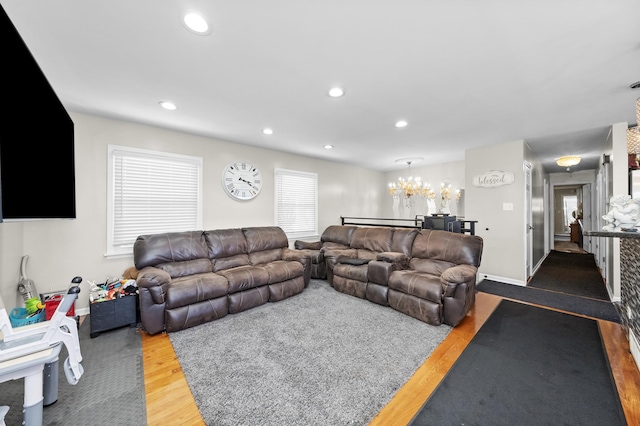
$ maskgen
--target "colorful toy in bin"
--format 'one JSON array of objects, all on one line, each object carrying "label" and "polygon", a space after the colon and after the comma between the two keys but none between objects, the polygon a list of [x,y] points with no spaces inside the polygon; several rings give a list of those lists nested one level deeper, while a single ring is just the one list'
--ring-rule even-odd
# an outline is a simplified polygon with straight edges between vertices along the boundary
[{"label": "colorful toy in bin", "polygon": [[11,327],[19,327],[27,325],[41,322],[45,320],[45,311],[41,310],[33,314],[29,314],[25,308],[15,308],[11,311],[10,316]]}]

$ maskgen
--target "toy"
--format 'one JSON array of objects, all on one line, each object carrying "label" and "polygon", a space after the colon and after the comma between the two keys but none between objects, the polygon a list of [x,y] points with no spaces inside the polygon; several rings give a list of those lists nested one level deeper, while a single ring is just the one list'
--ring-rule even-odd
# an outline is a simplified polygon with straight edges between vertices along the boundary
[{"label": "toy", "polygon": [[136,280],[138,276],[139,271],[134,267],[130,267],[125,270],[123,274],[123,278],[127,280],[131,279],[132,280]]},{"label": "toy", "polygon": [[38,297],[34,297],[29,299],[25,301],[25,305],[27,313],[31,315],[32,314],[36,314],[40,310],[45,308],[45,306]]}]

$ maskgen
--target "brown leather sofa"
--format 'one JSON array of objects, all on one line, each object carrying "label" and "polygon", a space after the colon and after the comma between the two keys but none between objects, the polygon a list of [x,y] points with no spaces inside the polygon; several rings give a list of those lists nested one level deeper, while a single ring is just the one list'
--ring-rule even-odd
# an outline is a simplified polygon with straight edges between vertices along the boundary
[{"label": "brown leather sofa", "polygon": [[353,232],[350,248],[328,248],[323,250],[329,284],[339,291],[392,308],[432,325],[446,324],[455,326],[464,318],[474,304],[477,272],[481,260],[483,241],[481,237],[444,231],[378,227],[372,228],[360,227]]},{"label": "brown leather sofa", "polygon": [[311,278],[318,279],[326,279],[327,275],[326,264],[324,256],[324,251],[330,249],[348,249],[350,244],[353,233],[357,227],[355,226],[348,226],[332,225],[327,227],[321,236],[320,241],[309,242],[298,240],[294,241],[294,248],[310,258],[311,262]]},{"label": "brown leather sofa", "polygon": [[134,245],[134,264],[139,271],[137,280],[141,319],[144,329],[151,334],[165,331],[170,332],[190,327],[221,318],[230,313],[237,313],[270,302],[277,302],[302,292],[310,280],[311,264],[307,254],[288,249],[288,239],[280,227],[255,227],[249,228],[155,234],[139,236]]}]

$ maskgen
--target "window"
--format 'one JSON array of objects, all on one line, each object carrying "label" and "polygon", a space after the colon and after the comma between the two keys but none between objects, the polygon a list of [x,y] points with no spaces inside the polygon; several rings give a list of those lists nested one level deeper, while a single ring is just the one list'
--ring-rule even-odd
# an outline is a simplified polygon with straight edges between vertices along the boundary
[{"label": "window", "polygon": [[202,228],[201,202],[202,158],[109,145],[108,150],[108,239],[107,255],[130,255],[137,236],[147,234],[196,230]]},{"label": "window", "polygon": [[275,222],[277,226],[281,227],[290,239],[317,236],[317,174],[283,169],[275,169]]}]

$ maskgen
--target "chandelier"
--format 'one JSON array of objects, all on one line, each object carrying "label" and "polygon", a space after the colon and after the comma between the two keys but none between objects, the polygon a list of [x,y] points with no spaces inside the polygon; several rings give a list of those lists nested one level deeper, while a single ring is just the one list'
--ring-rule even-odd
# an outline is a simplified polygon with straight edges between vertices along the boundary
[{"label": "chandelier", "polygon": [[581,156],[564,156],[557,159],[556,160],[557,165],[561,167],[570,167],[579,164],[581,160]]},{"label": "chandelier", "polygon": [[[435,197],[435,192],[431,191],[429,183],[423,183],[420,177],[409,176],[405,178],[401,177],[398,178],[398,182],[392,182],[388,184],[388,188],[390,195],[395,196],[401,195],[406,198],[410,198],[414,196],[420,196],[428,198],[433,193],[432,197]],[[422,157],[415,157],[413,158],[408,158],[396,160],[396,163],[406,163],[410,172],[411,163],[422,160]]]}]

